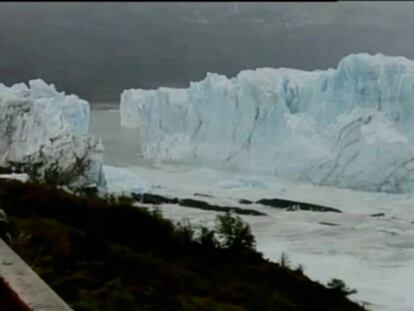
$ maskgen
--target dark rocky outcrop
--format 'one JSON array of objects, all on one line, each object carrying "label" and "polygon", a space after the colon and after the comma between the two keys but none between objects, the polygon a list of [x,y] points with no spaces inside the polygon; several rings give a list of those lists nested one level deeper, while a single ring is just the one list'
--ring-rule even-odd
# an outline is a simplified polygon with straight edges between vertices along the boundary
[{"label": "dark rocky outcrop", "polygon": [[241,204],[252,204],[253,202],[249,200],[245,199],[240,199],[239,202]]},{"label": "dark rocky outcrop", "polygon": [[213,198],[215,196],[212,195],[200,193],[194,193],[194,196],[198,196],[205,197]]},{"label": "dark rocky outcrop", "polygon": [[7,167],[1,166],[0,167],[0,174],[10,174],[14,172],[13,170]]},{"label": "dark rocky outcrop", "polygon": [[374,213],[376,214],[371,214],[370,217],[385,217],[385,214],[383,213]]},{"label": "dark rocky outcrop", "polygon": [[[182,199],[169,197],[156,194],[146,193],[135,193],[131,195],[133,199],[141,203],[148,204],[154,204],[158,205],[163,204],[178,204],[182,206],[214,211],[231,211],[237,214],[244,215],[263,216],[267,214],[253,209],[247,209],[236,207],[223,206],[211,204],[204,201],[187,198]],[[343,213],[339,209],[313,204],[295,201],[274,198],[270,199],[262,199],[255,202],[245,199],[240,199],[239,204],[251,204],[255,203],[282,209],[289,211],[294,211],[299,210],[321,212],[330,212]],[[213,196],[195,193],[194,195],[209,197]]]},{"label": "dark rocky outcrop", "polygon": [[338,226],[340,225],[336,223],[324,222],[320,222],[318,223],[322,225],[333,226]]},{"label": "dark rocky outcrop", "polygon": [[141,203],[148,204],[154,204],[158,205],[163,204],[177,204],[179,199],[175,198],[169,198],[164,196],[153,194],[148,193],[144,193],[140,194],[135,193],[131,195],[133,199]]},{"label": "dark rocky outcrop", "polygon": [[191,199],[182,199],[180,200],[179,201],[179,205],[184,206],[202,209],[202,210],[221,211],[225,212],[229,211],[242,215],[264,216],[268,215],[264,213],[256,210],[240,208],[236,207],[229,207],[225,206],[213,205],[203,201]]},{"label": "dark rocky outcrop", "polygon": [[187,198],[182,199],[176,198],[172,198],[160,195],[147,193],[140,194],[136,193],[132,194],[132,198],[140,203],[160,205],[161,204],[179,204],[180,206],[187,207],[195,208],[204,210],[224,212],[230,211],[236,214],[244,215],[261,216],[265,216],[268,214],[255,210],[251,209],[247,209],[236,207],[230,207],[226,206],[214,205],[204,201]]},{"label": "dark rocky outcrop", "polygon": [[314,204],[307,203],[288,200],[272,198],[273,199],[262,199],[255,202],[255,203],[273,207],[276,208],[284,209],[290,211],[301,210],[305,211],[326,212],[332,212],[341,213],[343,212],[338,209]]}]

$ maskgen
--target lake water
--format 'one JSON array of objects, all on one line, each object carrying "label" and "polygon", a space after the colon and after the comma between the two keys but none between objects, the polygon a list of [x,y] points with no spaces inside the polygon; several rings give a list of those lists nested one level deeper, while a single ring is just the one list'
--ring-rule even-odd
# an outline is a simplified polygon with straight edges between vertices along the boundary
[{"label": "lake water", "polygon": [[[349,286],[359,291],[350,298],[360,302],[370,302],[369,310],[388,311],[414,311],[414,299],[412,295],[412,285],[414,278],[414,197],[410,195],[393,195],[381,193],[371,193],[285,182],[269,176],[259,176],[245,175],[222,171],[216,171],[205,168],[194,168],[183,165],[160,164],[140,158],[138,130],[121,128],[119,117],[118,105],[114,104],[94,105],[91,115],[90,133],[102,137],[105,148],[105,164],[122,168],[126,171],[115,179],[126,185],[144,180],[152,185],[155,193],[183,197],[194,197],[195,192],[212,196],[201,198],[215,204],[244,207],[237,202],[241,198],[253,200],[268,197],[277,197],[330,206],[341,209],[344,213],[289,212],[254,204],[247,206],[263,212],[269,216],[242,216],[248,221],[257,240],[257,248],[268,258],[277,262],[284,251],[293,265],[303,264],[305,273],[315,280],[325,283],[332,278],[339,278],[345,281]],[[201,222],[211,226],[217,212],[204,211],[172,205],[163,205],[162,209],[164,216],[174,220],[188,218],[194,223]],[[386,217],[371,217],[375,213],[384,213]]]}]

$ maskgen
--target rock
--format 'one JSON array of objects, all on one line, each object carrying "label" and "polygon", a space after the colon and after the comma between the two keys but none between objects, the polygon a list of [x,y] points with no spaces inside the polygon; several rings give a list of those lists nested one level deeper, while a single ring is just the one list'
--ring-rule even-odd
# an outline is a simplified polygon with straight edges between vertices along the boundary
[{"label": "rock", "polygon": [[267,214],[260,212],[256,210],[239,208],[237,207],[231,207],[215,205],[212,205],[206,202],[192,199],[182,199],[178,201],[181,206],[185,206],[202,209],[203,210],[220,211],[224,212],[228,211],[233,212],[237,214],[243,215],[262,216],[266,216]]},{"label": "rock", "polygon": [[320,222],[318,223],[322,225],[335,226],[339,226],[339,224],[327,222]]},{"label": "rock", "polygon": [[91,186],[89,187],[85,187],[80,189],[79,192],[80,193],[83,195],[89,196],[93,196],[98,194],[99,193],[99,189],[97,187]]},{"label": "rock", "polygon": [[187,198],[182,199],[174,198],[170,198],[163,196],[155,194],[145,193],[134,193],[130,196],[135,200],[141,203],[148,204],[154,204],[158,205],[163,204],[178,204],[181,206],[195,208],[204,210],[225,212],[227,211],[231,211],[237,214],[244,215],[262,216],[266,216],[267,214],[260,212],[256,210],[239,208],[240,207],[231,207],[215,205],[210,204],[204,201]]},{"label": "rock", "polygon": [[194,196],[208,197],[213,198],[214,196],[208,194],[198,193],[194,193]]},{"label": "rock", "polygon": [[306,211],[325,212],[330,212],[343,213],[339,209],[313,204],[306,203],[287,200],[273,198],[271,199],[263,199],[256,201],[256,203],[277,208],[284,209],[290,211],[302,210]]},{"label": "rock", "polygon": [[383,213],[374,213],[376,214],[371,214],[370,217],[383,217],[386,215]]},{"label": "rock", "polygon": [[249,200],[245,199],[240,199],[239,202],[241,204],[252,204],[253,202]]},{"label": "rock", "polygon": [[179,199],[175,198],[170,198],[159,195],[147,193],[137,194],[138,193],[134,193],[131,195],[133,199],[145,204],[158,204],[156,205],[163,204],[177,204]]}]

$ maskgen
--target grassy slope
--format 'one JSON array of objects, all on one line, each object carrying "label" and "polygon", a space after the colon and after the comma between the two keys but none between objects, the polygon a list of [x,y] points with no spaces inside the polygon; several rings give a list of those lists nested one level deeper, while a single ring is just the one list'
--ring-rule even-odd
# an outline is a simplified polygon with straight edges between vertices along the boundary
[{"label": "grassy slope", "polygon": [[168,221],[141,209],[131,207],[126,204],[110,205],[101,199],[81,198],[41,185],[27,184],[11,181],[0,181],[0,207],[4,209],[11,219],[11,231],[14,241],[13,248],[56,292],[76,310],[123,310],[265,310],[317,310],[342,311],[363,309],[350,301],[339,291],[329,289],[308,279],[302,272],[291,270],[265,260],[257,253],[237,255],[230,251],[200,244],[188,238]]}]

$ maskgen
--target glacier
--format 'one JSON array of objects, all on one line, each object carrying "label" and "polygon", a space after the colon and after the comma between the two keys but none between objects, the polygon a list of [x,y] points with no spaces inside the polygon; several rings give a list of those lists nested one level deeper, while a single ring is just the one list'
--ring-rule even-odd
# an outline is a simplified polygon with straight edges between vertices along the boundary
[{"label": "glacier", "polygon": [[224,170],[273,175],[287,180],[304,182],[319,185],[370,191],[401,193],[414,193],[414,62],[403,57],[393,57],[380,54],[372,55],[360,53],[343,57],[335,69],[308,71],[286,68],[263,68],[242,71],[232,78],[208,72],[206,78],[198,82],[191,82],[187,89],[178,89],[161,87],[156,90],[128,89],[121,94],[120,112],[122,127],[136,128],[141,157],[166,162],[181,163]]},{"label": "glacier", "polygon": [[100,139],[88,135],[90,111],[89,103],[75,95],[67,95],[63,92],[58,92],[53,84],[48,85],[41,79],[29,80],[29,86],[23,83],[19,83],[8,87],[0,83],[0,166],[12,170],[21,171],[28,174],[33,179],[50,182],[54,179],[58,182],[74,188],[93,187],[104,189],[106,183],[103,171],[103,146]]}]

